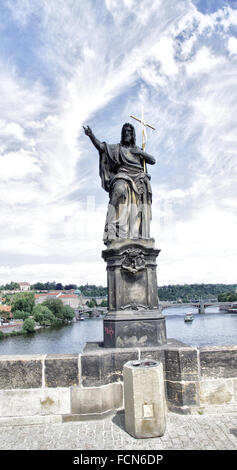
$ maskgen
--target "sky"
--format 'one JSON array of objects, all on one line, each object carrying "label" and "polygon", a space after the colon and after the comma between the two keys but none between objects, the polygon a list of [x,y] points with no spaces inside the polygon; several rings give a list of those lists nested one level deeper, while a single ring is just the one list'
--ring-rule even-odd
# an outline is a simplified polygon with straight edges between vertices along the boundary
[{"label": "sky", "polygon": [[151,233],[160,252],[157,269],[158,285],[202,283],[236,283],[237,245],[237,180],[236,175],[237,119],[237,0],[49,0],[2,0],[0,4],[0,212],[0,284],[25,281],[30,283],[52,281],[67,283],[106,285],[106,265],[101,257],[103,232],[109,194],[102,189],[99,175],[98,154],[81,127],[88,124],[98,139],[110,143],[119,143],[123,123],[130,122],[136,127],[137,145],[141,145],[141,131],[139,123],[130,118],[130,114],[140,117],[143,109],[145,120],[156,129],[147,129],[146,151],[156,158],[157,164],[149,167],[153,194]]}]

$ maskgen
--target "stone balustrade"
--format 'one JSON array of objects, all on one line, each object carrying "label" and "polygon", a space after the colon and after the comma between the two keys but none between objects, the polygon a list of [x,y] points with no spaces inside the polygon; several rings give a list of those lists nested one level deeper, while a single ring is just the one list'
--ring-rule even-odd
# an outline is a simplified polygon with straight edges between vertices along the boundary
[{"label": "stone balustrade", "polygon": [[123,407],[123,366],[127,361],[151,358],[163,363],[167,407],[172,411],[182,413],[203,413],[230,412],[237,411],[237,346],[200,347],[202,348],[184,346],[171,342],[163,346],[154,347],[111,349],[102,347],[98,344],[88,344],[82,354],[49,355],[0,356],[0,424],[15,423],[21,424],[26,423],[57,422],[81,419],[98,418]]}]

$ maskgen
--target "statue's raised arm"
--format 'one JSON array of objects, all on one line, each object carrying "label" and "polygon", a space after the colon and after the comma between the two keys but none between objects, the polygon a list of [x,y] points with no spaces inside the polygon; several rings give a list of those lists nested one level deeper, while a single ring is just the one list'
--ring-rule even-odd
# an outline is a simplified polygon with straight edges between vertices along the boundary
[{"label": "statue's raised arm", "polygon": [[87,136],[89,137],[93,144],[99,152],[103,152],[104,150],[104,143],[100,142],[94,135],[90,127],[88,125],[87,127],[83,126],[84,131]]}]

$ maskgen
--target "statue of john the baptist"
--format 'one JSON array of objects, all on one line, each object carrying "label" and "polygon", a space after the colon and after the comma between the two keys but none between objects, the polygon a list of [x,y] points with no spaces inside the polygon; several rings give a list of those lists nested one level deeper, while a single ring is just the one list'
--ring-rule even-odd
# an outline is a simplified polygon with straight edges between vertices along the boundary
[{"label": "statue of john the baptist", "polygon": [[94,135],[89,126],[83,127],[86,135],[88,136],[99,153],[100,157],[100,174],[102,187],[109,193],[109,202],[104,233],[103,240],[106,245],[111,241],[115,239],[150,239],[150,233],[151,208],[152,198],[152,194],[150,182],[150,177],[144,169],[143,163],[151,164],[155,164],[155,158],[148,154],[136,145],[136,137],[134,127],[129,123],[125,123],[122,128],[120,144],[109,144],[105,142],[100,142]]}]

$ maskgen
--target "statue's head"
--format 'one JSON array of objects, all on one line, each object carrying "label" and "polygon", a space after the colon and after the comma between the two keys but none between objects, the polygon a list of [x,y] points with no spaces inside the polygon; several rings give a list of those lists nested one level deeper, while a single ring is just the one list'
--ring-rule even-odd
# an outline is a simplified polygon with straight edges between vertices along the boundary
[{"label": "statue's head", "polygon": [[131,145],[135,145],[136,143],[136,138],[135,129],[132,124],[128,123],[125,123],[122,128],[121,135],[121,145],[127,144],[126,145],[130,144]]}]

